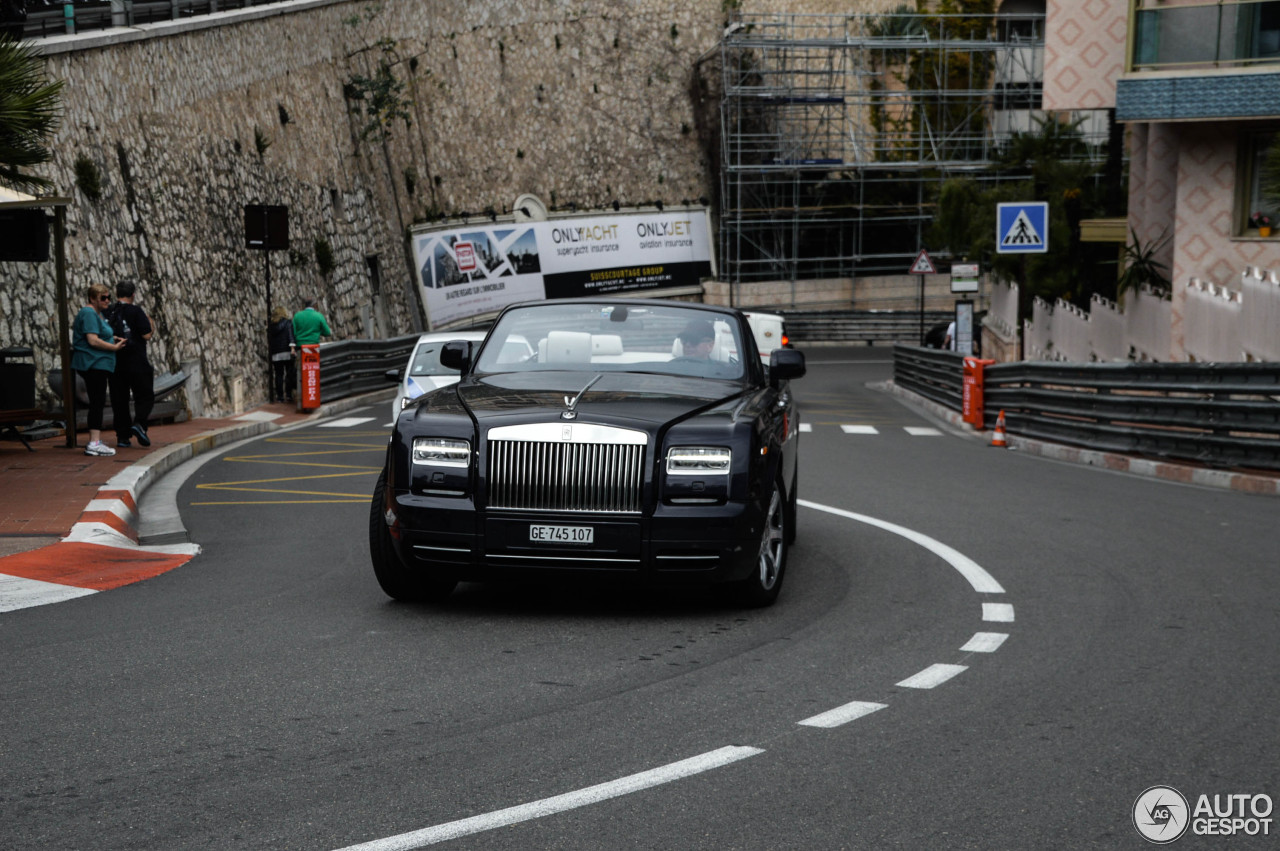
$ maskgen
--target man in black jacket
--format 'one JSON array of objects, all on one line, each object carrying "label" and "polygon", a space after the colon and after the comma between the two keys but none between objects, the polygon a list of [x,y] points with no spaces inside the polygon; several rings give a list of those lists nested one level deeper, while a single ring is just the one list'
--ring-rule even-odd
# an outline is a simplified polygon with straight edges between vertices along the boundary
[{"label": "man in black jacket", "polygon": [[[147,422],[154,404],[154,371],[148,359],[146,345],[153,335],[153,326],[145,311],[133,302],[137,287],[130,280],[117,284],[117,302],[109,307],[105,316],[112,326],[115,336],[123,338],[128,342],[117,352],[115,370],[109,383],[113,415],[113,426],[117,435],[117,447],[130,448],[132,437],[145,447],[151,444],[147,431]],[[134,415],[130,416],[130,391],[133,395]]]}]

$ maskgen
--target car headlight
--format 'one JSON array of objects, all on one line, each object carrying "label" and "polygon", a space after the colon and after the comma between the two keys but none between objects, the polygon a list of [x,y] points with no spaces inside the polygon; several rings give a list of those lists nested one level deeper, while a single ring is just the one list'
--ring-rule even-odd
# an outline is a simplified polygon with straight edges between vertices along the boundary
[{"label": "car headlight", "polygon": [[470,458],[470,443],[464,439],[418,437],[413,440],[413,463],[451,467],[468,467]]},{"label": "car headlight", "polygon": [[728,447],[677,446],[669,449],[667,455],[666,470],[669,475],[728,475],[731,471],[732,453]]}]

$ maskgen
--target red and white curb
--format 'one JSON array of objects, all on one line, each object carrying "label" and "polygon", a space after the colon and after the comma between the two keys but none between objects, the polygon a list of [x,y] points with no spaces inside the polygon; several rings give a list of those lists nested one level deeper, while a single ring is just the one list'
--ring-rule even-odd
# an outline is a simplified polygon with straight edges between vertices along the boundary
[{"label": "red and white curb", "polygon": [[68,534],[57,543],[27,552],[0,558],[0,612],[66,601],[151,578],[183,565],[195,557],[202,548],[193,543],[140,546],[138,503],[142,493],[162,475],[188,459],[226,444],[279,428],[268,422],[254,422],[203,433],[153,452],[111,478],[94,496]]},{"label": "red and white curb", "polygon": [[137,489],[126,481],[135,471],[131,468],[113,479],[96,493],[66,537],[57,543],[31,551],[0,558],[0,612],[65,601],[150,578],[185,564],[201,551],[198,544],[142,546],[138,543]]}]

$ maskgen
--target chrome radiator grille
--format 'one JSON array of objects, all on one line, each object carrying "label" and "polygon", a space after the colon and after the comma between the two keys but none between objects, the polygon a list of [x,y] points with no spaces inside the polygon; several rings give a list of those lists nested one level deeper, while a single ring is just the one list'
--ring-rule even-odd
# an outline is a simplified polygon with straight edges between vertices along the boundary
[{"label": "chrome radiator grille", "polygon": [[581,512],[639,513],[641,506],[644,444],[574,443],[490,439],[489,445],[488,482],[490,508]]}]

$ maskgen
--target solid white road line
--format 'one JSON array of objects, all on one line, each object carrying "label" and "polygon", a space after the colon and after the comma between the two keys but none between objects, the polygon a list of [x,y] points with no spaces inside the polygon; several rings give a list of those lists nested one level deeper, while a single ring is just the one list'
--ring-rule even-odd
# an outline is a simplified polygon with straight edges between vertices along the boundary
[{"label": "solid white road line", "polygon": [[0,612],[4,612],[59,602],[97,593],[96,589],[80,588],[4,574],[0,574]]},{"label": "solid white road line", "polygon": [[405,851],[566,811],[650,788],[724,766],[763,752],[760,748],[727,746],[714,751],[661,767],[580,790],[395,836],[346,847],[339,851]]},{"label": "solid white road line", "polygon": [[983,620],[990,622],[1006,622],[1010,623],[1015,621],[1014,607],[1010,604],[998,603],[983,603]]},{"label": "solid white road line", "polygon": [[896,684],[900,687],[923,689],[931,689],[945,682],[966,670],[967,666],[944,664],[935,664],[911,677]]},{"label": "solid white road line", "polygon": [[879,433],[876,427],[868,425],[846,425],[842,424],[840,427],[845,434],[859,434],[874,435]]},{"label": "solid white road line", "polygon": [[960,649],[964,652],[979,652],[988,653],[996,651],[1009,637],[1007,633],[991,633],[981,632],[976,634]]},{"label": "solid white road line", "polygon": [[[797,501],[798,505],[840,516],[870,525],[903,537],[929,550],[947,562],[963,576],[978,593],[1004,593],[1003,587],[978,564],[949,546],[922,534],[901,526],[871,517],[815,503],[802,499]],[[1009,621],[1012,621],[1012,607],[1008,606],[1010,613]],[[988,604],[984,604],[984,614]]]},{"label": "solid white road line", "polygon": [[376,418],[373,417],[347,417],[321,424],[319,427],[330,428],[344,428],[351,427],[372,421]]},{"label": "solid white road line", "polygon": [[808,432],[812,432],[812,424],[808,423],[802,423],[799,428],[800,432],[804,433]]},{"label": "solid white road line", "polygon": [[823,728],[834,728],[866,716],[882,709],[887,708],[887,704],[855,701],[801,721],[796,723],[800,725]]},{"label": "solid white road line", "polygon": [[903,428],[909,435],[916,436],[941,436],[941,430],[931,427],[914,427],[908,426]]}]

